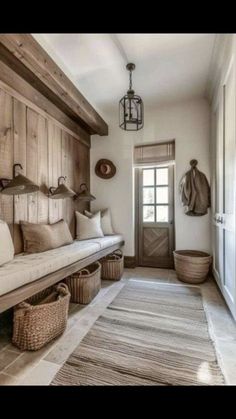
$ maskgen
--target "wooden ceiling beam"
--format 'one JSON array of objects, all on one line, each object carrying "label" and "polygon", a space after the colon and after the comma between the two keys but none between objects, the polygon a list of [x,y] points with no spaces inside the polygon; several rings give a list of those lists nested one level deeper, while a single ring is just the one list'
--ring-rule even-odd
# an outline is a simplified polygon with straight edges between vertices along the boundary
[{"label": "wooden ceiling beam", "polygon": [[11,68],[43,94],[64,112],[72,119],[77,122],[91,134],[108,135],[108,126],[106,123],[75,86],[37,41],[29,34],[0,34],[0,42],[10,53],[3,58],[8,61],[8,64]]}]

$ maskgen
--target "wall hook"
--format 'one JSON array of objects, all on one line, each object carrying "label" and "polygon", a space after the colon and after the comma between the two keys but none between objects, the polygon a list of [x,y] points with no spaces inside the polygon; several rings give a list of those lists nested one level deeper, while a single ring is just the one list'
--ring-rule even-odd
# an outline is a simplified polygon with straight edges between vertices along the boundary
[{"label": "wall hook", "polygon": [[190,164],[191,168],[195,168],[197,166],[198,162],[196,159],[192,159],[190,162]]}]

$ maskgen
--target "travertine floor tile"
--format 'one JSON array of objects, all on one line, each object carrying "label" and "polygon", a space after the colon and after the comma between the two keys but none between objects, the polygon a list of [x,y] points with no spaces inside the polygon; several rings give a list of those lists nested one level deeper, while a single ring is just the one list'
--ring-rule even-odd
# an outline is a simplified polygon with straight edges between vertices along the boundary
[{"label": "travertine floor tile", "polygon": [[56,363],[51,363],[44,360],[41,360],[25,377],[17,382],[18,385],[49,385],[60,368],[60,366],[55,364]]},{"label": "travertine floor tile", "polygon": [[18,384],[18,380],[14,377],[6,374],[4,373],[0,373],[0,385],[16,385]]},{"label": "travertine floor tile", "polygon": [[87,319],[82,319],[77,326],[72,329],[65,335],[64,335],[59,344],[52,349],[45,357],[45,360],[59,365],[63,364],[76,347],[87,333],[93,324],[96,319],[91,318],[90,321]]},{"label": "travertine floor tile", "polygon": [[171,269],[169,269],[169,272],[168,279],[177,279],[177,275],[175,270]]},{"label": "travertine floor tile", "polygon": [[137,278],[147,278],[164,279],[168,279],[169,274],[169,270],[167,269],[160,269],[145,267],[138,267],[134,269],[133,270],[133,274],[132,276],[129,272],[129,277],[135,276]]},{"label": "travertine floor tile", "polygon": [[21,378],[25,375],[40,361],[45,350],[44,348],[37,351],[31,352],[30,351],[24,352],[12,363],[4,370],[4,372],[10,375]]},{"label": "travertine floor tile", "polygon": [[219,339],[216,344],[216,347],[219,359],[219,362],[226,379],[226,383],[229,385],[236,385],[236,339],[232,341],[228,341],[221,339]]},{"label": "travertine floor tile", "polygon": [[1,313],[0,316],[0,351],[6,347],[8,345],[12,335],[12,316],[8,314],[10,313],[4,314],[6,313]]},{"label": "travertine floor tile", "polygon": [[0,337],[0,352],[9,345],[10,337],[11,336],[3,336],[5,337]]},{"label": "travertine floor tile", "polygon": [[234,340],[236,337],[236,324],[219,291],[215,284],[209,282],[204,284],[201,288],[206,309],[213,331],[215,339]]},{"label": "travertine floor tile", "polygon": [[17,359],[20,355],[19,353],[15,352],[12,351],[7,349],[3,349],[0,353],[0,371],[2,371],[10,364]]}]

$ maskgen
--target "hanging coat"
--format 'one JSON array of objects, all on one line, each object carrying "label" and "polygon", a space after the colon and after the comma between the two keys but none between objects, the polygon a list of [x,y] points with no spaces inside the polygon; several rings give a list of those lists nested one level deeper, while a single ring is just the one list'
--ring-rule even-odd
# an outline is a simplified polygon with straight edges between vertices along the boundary
[{"label": "hanging coat", "polygon": [[201,216],[207,214],[209,206],[211,205],[210,200],[210,187],[208,182],[206,176],[195,167],[193,167],[182,177],[180,184],[180,197],[184,210],[185,214],[192,216]]}]

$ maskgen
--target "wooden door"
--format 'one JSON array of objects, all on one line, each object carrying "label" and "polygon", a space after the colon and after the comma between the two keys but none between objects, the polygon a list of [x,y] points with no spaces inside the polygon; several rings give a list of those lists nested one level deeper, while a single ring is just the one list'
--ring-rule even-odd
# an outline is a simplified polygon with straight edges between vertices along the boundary
[{"label": "wooden door", "polygon": [[136,251],[138,255],[138,265],[143,266],[169,268],[173,267],[174,233],[174,189],[173,184],[174,168],[173,164],[168,166],[159,166],[147,168],[140,168],[136,169],[136,179],[137,183],[136,194],[137,226],[138,230],[137,235]]},{"label": "wooden door", "polygon": [[236,206],[235,197],[236,175],[236,165],[235,116],[235,67],[233,59],[226,75],[225,81],[221,90],[215,114],[215,148],[216,152],[215,175],[215,192],[213,220],[214,236],[214,257],[213,268],[216,279],[229,306],[235,318],[236,316],[236,284],[235,255],[236,247],[235,228]]}]

